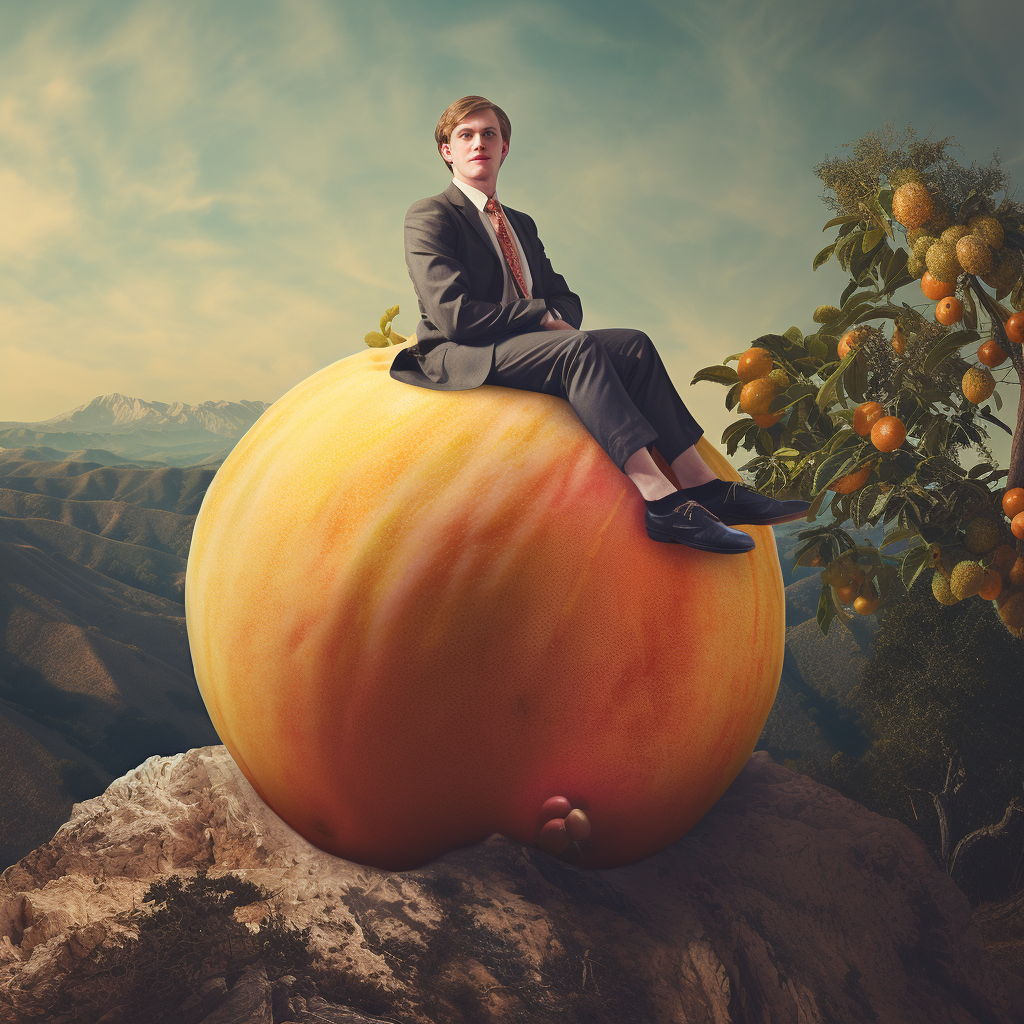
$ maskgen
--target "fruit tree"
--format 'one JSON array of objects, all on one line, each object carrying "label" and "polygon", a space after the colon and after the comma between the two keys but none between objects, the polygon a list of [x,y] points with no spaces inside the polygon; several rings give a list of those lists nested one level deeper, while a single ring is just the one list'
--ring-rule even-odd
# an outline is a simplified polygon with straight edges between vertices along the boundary
[{"label": "fruit tree", "polygon": [[[1024,404],[1019,403],[1014,429],[1001,421],[998,383],[1018,386],[1024,374],[1024,206],[1012,200],[996,156],[988,166],[962,166],[947,152],[953,140],[919,141],[910,127],[899,140],[888,126],[855,142],[853,157],[827,160],[815,169],[826,188],[825,203],[838,213],[824,227],[838,234],[812,261],[815,270],[834,256],[850,277],[836,305],[820,305],[811,316],[817,329],[805,335],[798,327],[757,339],[750,348],[694,375],[727,386],[726,406],[746,414],[728,426],[721,439],[731,457],[741,446],[755,455],[744,467],[759,490],[811,500],[810,520],[828,510],[833,520],[801,532],[797,564],[823,566],[818,622],[824,632],[835,617],[879,613],[929,569],[934,598],[945,605],[976,597],[991,602],[1006,628],[1019,638],[1024,627]],[[1006,430],[1013,437],[1008,466],[1000,469],[987,443],[990,429]],[[881,545],[858,544],[844,525],[885,526]]]}]

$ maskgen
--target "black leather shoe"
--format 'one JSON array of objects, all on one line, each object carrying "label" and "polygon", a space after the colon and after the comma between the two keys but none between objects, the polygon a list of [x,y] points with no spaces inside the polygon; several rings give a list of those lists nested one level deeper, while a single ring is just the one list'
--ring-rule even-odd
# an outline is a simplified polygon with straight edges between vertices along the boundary
[{"label": "black leather shoe", "polygon": [[726,526],[745,525],[776,525],[805,518],[811,503],[800,500],[777,500],[761,494],[737,482],[718,480],[691,490],[698,490],[700,503]]},{"label": "black leather shoe", "polygon": [[666,514],[655,514],[649,507],[646,511],[645,520],[648,536],[653,540],[680,544],[702,550],[720,553],[745,553],[755,548],[755,542],[744,532],[730,528],[696,501],[686,499]]}]

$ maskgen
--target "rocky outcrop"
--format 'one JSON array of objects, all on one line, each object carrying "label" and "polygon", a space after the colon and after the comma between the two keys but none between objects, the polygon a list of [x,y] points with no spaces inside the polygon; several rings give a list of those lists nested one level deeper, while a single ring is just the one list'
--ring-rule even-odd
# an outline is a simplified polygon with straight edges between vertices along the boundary
[{"label": "rocky outcrop", "polygon": [[151,758],[95,799],[80,804],[55,837],[0,876],[0,1019],[7,1020],[60,983],[76,961],[133,930],[141,898],[152,881],[173,874],[236,872],[274,893],[270,904],[298,928],[310,927],[309,943],[344,980],[348,997],[302,994],[289,974],[269,976],[263,964],[250,964],[235,977],[211,976],[180,1010],[180,1020],[224,1024],[237,1021],[554,1022],[845,1022],[1010,1023],[1024,1019],[1024,983],[991,962],[966,900],[911,832],[756,753],[721,800],[689,834],[664,852],[629,867],[587,872],[496,835],[414,871],[391,873],[348,862],[311,847],[262,804],[221,747],[206,747],[173,757]]}]

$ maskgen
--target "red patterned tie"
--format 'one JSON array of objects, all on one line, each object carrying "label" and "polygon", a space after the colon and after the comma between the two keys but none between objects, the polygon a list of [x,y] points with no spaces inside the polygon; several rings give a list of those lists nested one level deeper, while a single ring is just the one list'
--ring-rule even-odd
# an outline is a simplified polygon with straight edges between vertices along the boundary
[{"label": "red patterned tie", "polygon": [[508,265],[511,271],[515,282],[522,297],[530,298],[517,251],[508,231],[501,206],[495,199],[491,198],[486,203],[484,209],[488,213]]}]

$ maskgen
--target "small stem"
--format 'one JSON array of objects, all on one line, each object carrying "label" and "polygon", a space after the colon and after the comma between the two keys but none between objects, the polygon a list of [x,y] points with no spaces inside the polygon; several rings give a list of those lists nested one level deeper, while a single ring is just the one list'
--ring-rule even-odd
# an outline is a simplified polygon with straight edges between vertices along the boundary
[{"label": "small stem", "polygon": [[[1008,353],[1018,376],[1018,383],[1024,379],[1024,352],[1021,347],[1013,344],[1008,340],[998,304],[984,290],[973,276],[967,275],[968,285],[975,293],[991,318],[993,332],[999,345]],[[1022,389],[1018,402],[1017,420],[1012,438],[1006,485],[1007,489],[1024,486],[1024,389]]]}]

